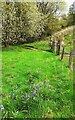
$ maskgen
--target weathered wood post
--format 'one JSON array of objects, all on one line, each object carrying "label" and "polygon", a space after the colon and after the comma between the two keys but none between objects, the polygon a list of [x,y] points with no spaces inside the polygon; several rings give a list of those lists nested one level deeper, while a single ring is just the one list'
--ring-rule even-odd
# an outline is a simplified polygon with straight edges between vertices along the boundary
[{"label": "weathered wood post", "polygon": [[51,50],[50,50],[53,54],[55,51],[55,37],[53,36],[51,37],[50,46]]},{"label": "weathered wood post", "polygon": [[50,50],[52,53],[52,40],[50,40],[50,44],[49,45],[51,49]]},{"label": "weathered wood post", "polygon": [[57,43],[56,54],[59,55],[60,55],[60,41],[59,39]]},{"label": "weathered wood post", "polygon": [[71,49],[69,59],[69,66],[71,70],[72,64],[72,59],[73,49]]},{"label": "weathered wood post", "polygon": [[51,50],[54,54],[55,50],[55,41],[53,40],[52,43]]},{"label": "weathered wood post", "polygon": [[61,56],[61,61],[64,57],[64,51],[65,47],[63,45],[63,48]]},{"label": "weathered wood post", "polygon": [[62,40],[61,45],[63,49],[62,48],[61,59],[62,61],[64,57],[65,47],[66,45]]}]

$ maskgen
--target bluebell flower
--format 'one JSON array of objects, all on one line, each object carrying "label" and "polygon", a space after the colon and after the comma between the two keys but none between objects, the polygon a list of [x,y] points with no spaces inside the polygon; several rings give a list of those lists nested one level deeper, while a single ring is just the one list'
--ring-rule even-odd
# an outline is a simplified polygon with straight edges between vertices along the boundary
[{"label": "bluebell flower", "polygon": [[14,98],[14,92],[12,95],[12,98]]},{"label": "bluebell flower", "polygon": [[10,94],[12,94],[12,91],[10,91]]},{"label": "bluebell flower", "polygon": [[38,87],[41,87],[40,83],[39,85],[38,83]]},{"label": "bluebell flower", "polygon": [[46,80],[44,80],[44,83],[48,81]]},{"label": "bluebell flower", "polygon": [[0,110],[3,110],[4,109],[3,105],[0,105]]},{"label": "bluebell flower", "polygon": [[39,87],[38,91],[39,93],[41,89]]},{"label": "bluebell flower", "polygon": [[36,90],[34,90],[31,95],[33,98],[36,93]]},{"label": "bluebell flower", "polygon": [[12,98],[14,98],[14,94],[11,90],[10,92],[10,96],[11,94]]}]

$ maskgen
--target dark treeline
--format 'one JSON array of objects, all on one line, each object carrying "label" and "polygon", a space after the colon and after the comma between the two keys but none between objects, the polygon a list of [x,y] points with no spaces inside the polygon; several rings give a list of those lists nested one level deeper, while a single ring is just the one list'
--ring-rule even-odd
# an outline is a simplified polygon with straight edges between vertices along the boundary
[{"label": "dark treeline", "polygon": [[[45,2],[23,2],[25,3],[19,2],[3,2],[2,5],[2,43],[5,47],[6,46],[10,44],[16,44],[29,43],[37,40],[41,40],[42,38],[46,36],[50,36],[55,32],[70,25],[73,25],[73,8],[73,4],[70,8],[68,16],[66,14],[62,14],[63,9],[64,11],[65,2],[64,2],[60,4],[52,2],[53,3],[48,2],[44,3]],[[60,18],[59,20],[59,16],[61,16]]]}]

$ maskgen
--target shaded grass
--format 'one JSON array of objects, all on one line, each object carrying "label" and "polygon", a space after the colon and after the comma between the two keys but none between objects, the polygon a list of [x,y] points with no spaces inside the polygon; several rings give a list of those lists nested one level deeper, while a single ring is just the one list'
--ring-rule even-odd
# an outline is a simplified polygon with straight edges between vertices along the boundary
[{"label": "shaded grass", "polygon": [[[5,109],[4,109],[3,113],[3,117],[23,118],[27,118],[25,117],[32,118],[67,118],[71,117],[73,113],[72,104],[72,97],[73,93],[72,82],[72,74],[68,67],[68,65],[66,62],[66,58],[65,61],[60,61],[60,56],[57,56],[51,53],[45,52],[34,51],[26,50],[23,46],[25,45],[20,45],[18,46],[9,46],[8,48],[4,48],[3,51],[2,56],[3,54],[3,63],[2,61],[3,67],[3,76],[2,80],[3,86],[2,92],[3,90],[3,104]],[[32,94],[35,89],[36,89],[36,93],[32,98],[31,96]],[[40,42],[39,42],[35,45],[40,49]],[[30,96],[29,98],[26,98],[25,99],[26,94]],[[40,85],[40,93],[39,90],[38,85]]]},{"label": "shaded grass", "polygon": [[[28,48],[28,47],[31,47],[39,50],[50,50],[51,48],[50,48],[50,37],[45,38],[45,40],[42,40],[42,41],[36,41],[37,42],[29,43],[29,44],[24,44],[24,45],[22,45],[23,48]],[[72,35],[73,33],[70,33],[70,35],[65,37],[64,41],[65,43],[72,42],[73,41],[73,36]],[[65,47],[65,53],[70,53],[71,48],[73,48],[73,45],[68,45]],[[62,52],[62,46],[60,51]],[[71,36],[70,35],[71,35]]]},{"label": "shaded grass", "polygon": [[22,47],[26,48],[26,47],[30,46],[29,47],[37,48],[35,49],[42,50],[50,50],[50,46],[49,45],[51,37],[49,36],[50,37],[45,37],[44,40],[38,41],[31,43],[22,45]]}]

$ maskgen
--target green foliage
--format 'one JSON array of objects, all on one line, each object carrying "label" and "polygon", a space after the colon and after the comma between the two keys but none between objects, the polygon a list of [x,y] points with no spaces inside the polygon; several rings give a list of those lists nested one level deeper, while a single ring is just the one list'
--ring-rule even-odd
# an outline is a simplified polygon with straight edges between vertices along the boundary
[{"label": "green foliage", "polygon": [[63,2],[59,3],[61,2],[55,3],[57,2],[40,2],[42,3],[39,2],[37,3],[38,9],[42,14],[43,12],[43,15],[45,19],[45,33],[46,35],[50,35],[54,32],[61,29],[61,26],[59,18],[60,14],[62,14],[66,6],[65,7],[66,4],[64,0]]},{"label": "green foliage", "polygon": [[71,6],[70,5],[68,16],[68,25],[75,25],[75,0]]},{"label": "green foliage", "polygon": [[52,2],[51,4],[51,2],[47,3],[43,2],[37,3],[39,2],[23,2],[25,3],[21,2],[3,2],[2,5],[2,10],[3,8],[2,13],[2,43],[6,46],[10,44],[13,44],[18,43],[16,44],[30,42],[36,41],[39,37],[39,39],[43,36],[51,35],[54,32],[58,30],[60,30],[61,27],[60,22],[58,18],[58,13],[64,9],[63,6],[64,6],[64,2],[60,5],[56,3]]},{"label": "green foliage", "polygon": [[28,38],[36,38],[45,30],[43,29],[44,27],[43,17],[41,13],[39,13],[37,8],[36,3],[33,2],[29,3],[25,2],[27,3],[14,2],[16,3],[3,3],[3,16],[2,25],[3,39],[6,44],[7,41],[9,45],[10,42],[14,43],[13,42],[19,43],[18,42],[23,40],[24,41],[28,40]]},{"label": "green foliage", "polygon": [[65,14],[64,14],[61,16],[60,23],[61,28],[64,28],[68,26],[68,16]]}]

